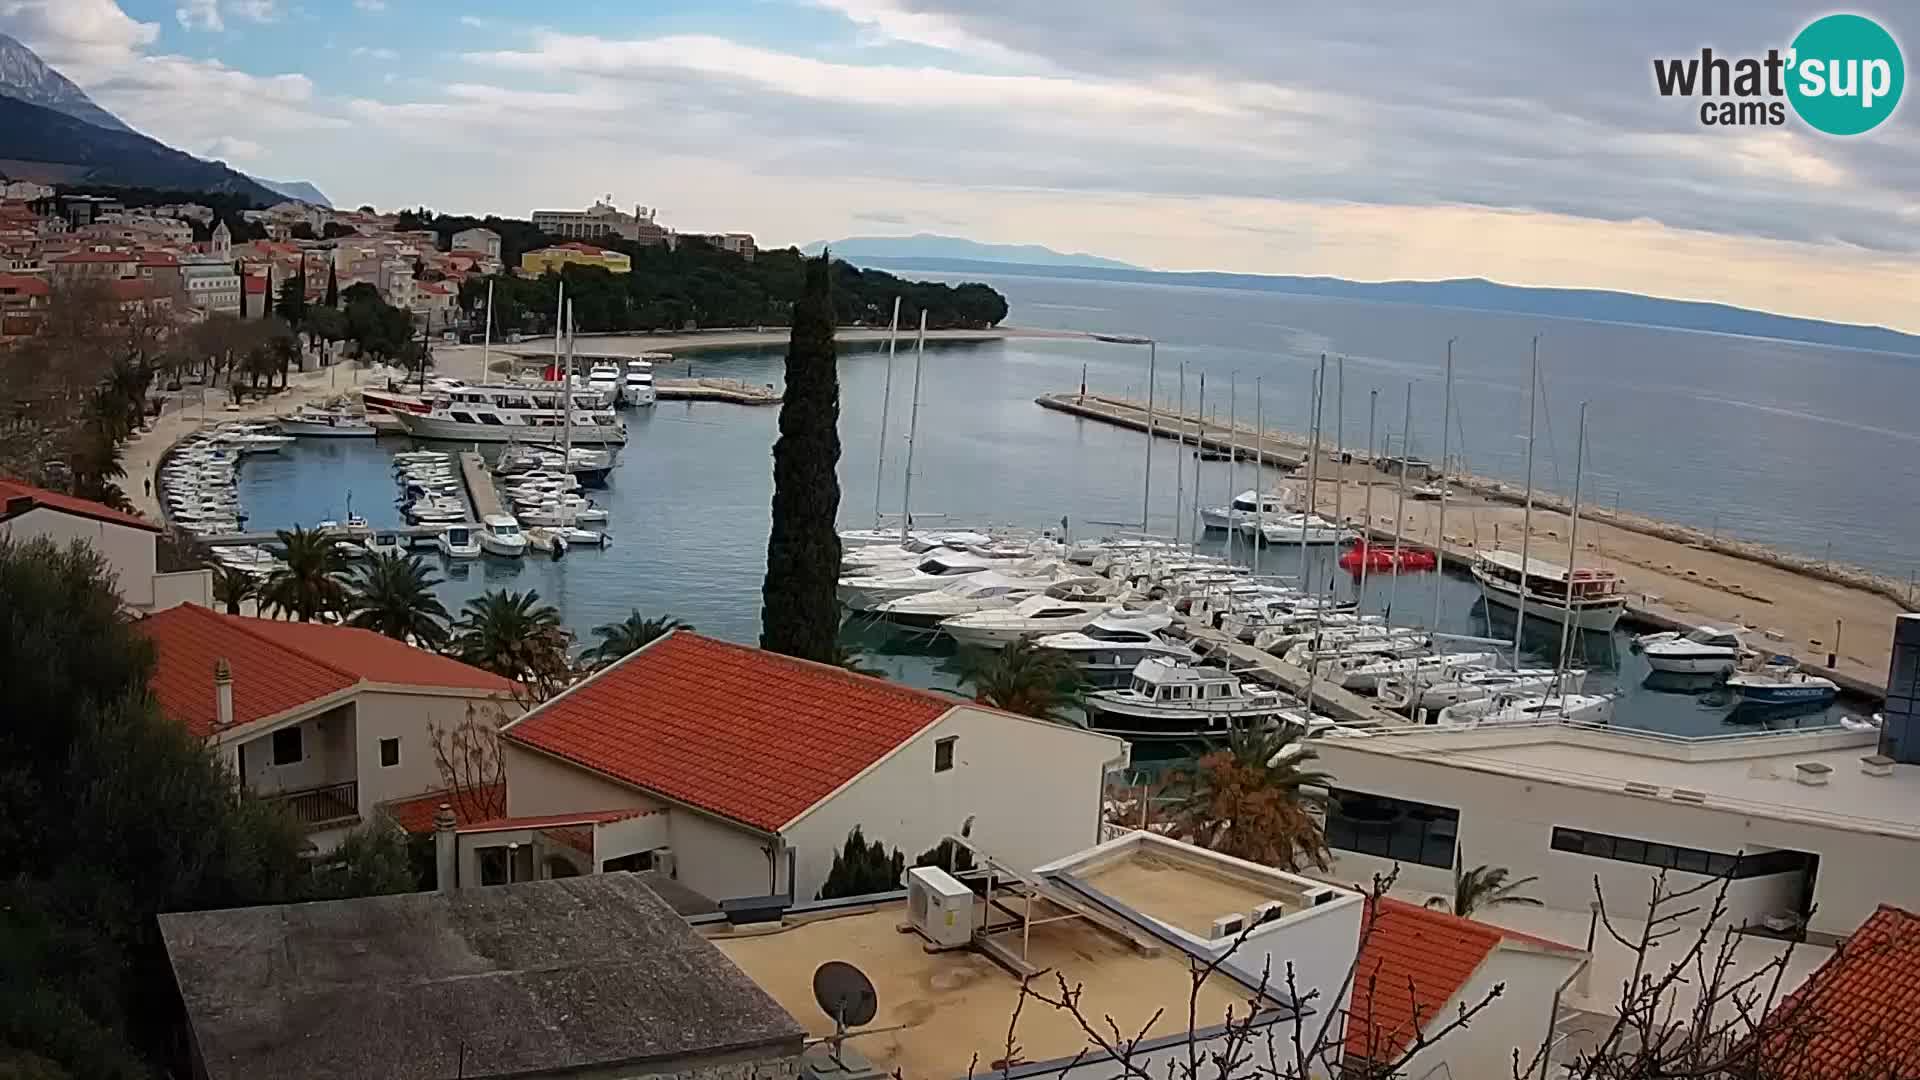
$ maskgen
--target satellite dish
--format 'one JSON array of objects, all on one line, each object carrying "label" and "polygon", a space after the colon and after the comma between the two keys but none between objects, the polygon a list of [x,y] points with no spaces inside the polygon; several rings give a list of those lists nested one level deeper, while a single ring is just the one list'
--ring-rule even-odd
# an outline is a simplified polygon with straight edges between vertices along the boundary
[{"label": "satellite dish", "polygon": [[868,1024],[876,1017],[878,1001],[876,990],[868,977],[854,965],[840,961],[827,961],[817,968],[812,981],[816,1001],[842,1032],[847,1027]]}]

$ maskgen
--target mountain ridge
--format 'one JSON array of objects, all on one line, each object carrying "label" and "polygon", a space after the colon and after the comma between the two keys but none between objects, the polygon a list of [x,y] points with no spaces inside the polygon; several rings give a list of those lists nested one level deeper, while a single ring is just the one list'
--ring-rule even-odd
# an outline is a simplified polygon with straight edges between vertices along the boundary
[{"label": "mountain ridge", "polygon": [[854,236],[830,242],[822,241],[802,247],[803,254],[816,255],[824,248],[831,248],[837,257],[850,260],[889,258],[926,258],[974,260],[1033,265],[1126,270],[1143,269],[1132,264],[1084,253],[1064,253],[1036,244],[999,244],[979,242],[964,238],[922,232],[907,236]]},{"label": "mountain ridge", "polygon": [[93,101],[78,85],[47,64],[31,49],[9,35],[0,32],[0,96],[47,108],[105,130],[133,133],[133,129]]},{"label": "mountain ridge", "polygon": [[280,200],[273,192],[222,163],[202,160],[135,132],[105,129],[62,112],[0,95],[0,158],[8,161],[7,172],[15,177],[64,184],[92,184],[234,194],[264,206]]},{"label": "mountain ridge", "polygon": [[249,174],[251,179],[277,194],[286,198],[303,202],[328,209],[332,209],[333,205],[326,195],[310,182],[304,181],[279,181],[271,180]]}]

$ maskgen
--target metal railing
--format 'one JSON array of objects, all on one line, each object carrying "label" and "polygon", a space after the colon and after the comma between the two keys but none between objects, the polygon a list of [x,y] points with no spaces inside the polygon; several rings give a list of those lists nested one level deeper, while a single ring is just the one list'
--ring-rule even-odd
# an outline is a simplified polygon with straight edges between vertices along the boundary
[{"label": "metal railing", "polygon": [[308,828],[359,817],[357,780],[339,783],[275,794],[266,797],[285,808],[296,821]]}]

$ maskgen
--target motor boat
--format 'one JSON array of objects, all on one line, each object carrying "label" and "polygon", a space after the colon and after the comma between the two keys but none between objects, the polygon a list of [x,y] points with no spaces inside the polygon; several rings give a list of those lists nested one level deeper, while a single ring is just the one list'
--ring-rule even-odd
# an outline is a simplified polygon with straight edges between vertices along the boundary
[{"label": "motor boat", "polygon": [[1029,597],[1006,609],[983,611],[951,617],[940,622],[938,628],[961,645],[989,649],[997,649],[1021,639],[1053,633],[1083,629],[1115,605],[1113,597],[1070,599],[1047,594]]},{"label": "motor boat", "polygon": [[960,615],[1009,607],[1056,584],[1058,579],[1050,575],[1016,577],[990,570],[977,574],[965,575],[940,588],[887,601],[871,609],[875,616],[887,621],[909,626],[933,628],[945,619]]},{"label": "motor boat", "polygon": [[1408,495],[1412,498],[1419,501],[1428,501],[1451,500],[1451,493],[1439,486],[1434,484],[1412,485],[1408,490]]},{"label": "motor boat", "polygon": [[889,568],[876,568],[866,573],[844,576],[837,582],[837,595],[856,611],[870,611],[885,602],[944,586],[957,576],[979,573],[1002,566],[997,561],[968,553],[942,550],[929,555],[915,564]]},{"label": "motor boat", "polygon": [[399,555],[406,553],[407,547],[405,540],[399,533],[387,531],[376,531],[361,543],[369,555],[377,557],[389,554]]},{"label": "motor boat", "polygon": [[1817,707],[1829,704],[1837,698],[1838,686],[1833,680],[1802,671],[1790,657],[1777,657],[1769,663],[1736,670],[1726,678],[1725,685],[1734,698],[1737,706],[1758,707]]},{"label": "motor boat", "polygon": [[[1320,629],[1300,640],[1284,639],[1290,641],[1279,654],[1286,662],[1303,664],[1317,653],[1330,654],[1353,650],[1365,645],[1389,645],[1417,650],[1426,648],[1430,643],[1430,636],[1426,631],[1416,628],[1388,626],[1382,622],[1365,622],[1357,625]],[[1255,647],[1271,652],[1280,647],[1281,636],[1264,633],[1256,638]]]},{"label": "motor boat", "polygon": [[417,438],[440,439],[466,443],[489,442],[493,443],[611,445],[625,444],[628,436],[625,422],[616,415],[604,395],[587,388],[570,390],[558,384],[461,385],[436,394],[426,412],[392,411],[408,433]]},{"label": "motor boat", "polygon": [[1396,677],[1419,679],[1424,677],[1445,678],[1453,672],[1485,667],[1498,661],[1497,655],[1492,653],[1450,653],[1427,656],[1391,659],[1376,659],[1344,671],[1342,687],[1359,692],[1375,691],[1383,679]]},{"label": "motor boat", "polygon": [[601,361],[593,363],[589,371],[587,384],[590,389],[601,396],[604,401],[617,401],[622,389],[622,378],[620,369],[613,362]]},{"label": "motor boat", "polygon": [[557,546],[562,552],[572,547],[586,547],[601,548],[611,543],[611,537],[603,532],[566,526],[552,527],[531,527],[523,531],[531,548],[551,555]]},{"label": "motor boat", "polygon": [[1203,508],[1200,513],[1204,528],[1214,531],[1225,531],[1268,517],[1283,517],[1294,512],[1289,494],[1281,491],[1270,492],[1263,497],[1250,488],[1235,496],[1229,505]]},{"label": "motor boat", "polygon": [[1683,634],[1675,632],[1642,635],[1633,639],[1632,648],[1641,653],[1653,671],[1686,674],[1719,674],[1736,668],[1743,657],[1757,655],[1745,642],[1743,628],[1701,626]]},{"label": "motor boat", "polygon": [[1432,570],[1437,566],[1436,556],[1426,549],[1402,546],[1397,552],[1391,545],[1370,544],[1363,539],[1341,554],[1337,562],[1341,568],[1357,574],[1363,571],[1409,571]]},{"label": "motor boat", "polygon": [[1386,707],[1416,714],[1425,710],[1437,710],[1463,702],[1479,700],[1500,694],[1517,697],[1544,694],[1554,688],[1557,675],[1560,688],[1571,694],[1582,691],[1586,674],[1585,669],[1571,668],[1559,674],[1549,667],[1511,670],[1488,669],[1456,671],[1432,680],[1408,677],[1392,677],[1381,679],[1376,688],[1378,699]]},{"label": "motor boat", "polygon": [[1294,514],[1282,515],[1279,519],[1268,518],[1261,522],[1242,522],[1240,527],[1243,533],[1251,537],[1257,533],[1267,545],[1274,546],[1304,543],[1309,546],[1321,546],[1342,544],[1354,538],[1353,531],[1317,514]]},{"label": "motor boat", "polygon": [[1606,724],[1612,720],[1615,700],[1613,696],[1569,693],[1553,693],[1545,695],[1516,696],[1509,694],[1499,694],[1446,707],[1438,711],[1437,724],[1447,727],[1468,727],[1555,722]]},{"label": "motor boat", "polygon": [[512,515],[498,514],[484,515],[478,539],[482,548],[486,553],[502,557],[517,558],[525,554],[528,547],[527,537],[522,533],[518,522]]},{"label": "motor boat", "polygon": [[263,430],[234,429],[217,433],[213,437],[214,442],[231,447],[241,454],[276,452],[295,441],[290,435],[271,434]]},{"label": "motor boat", "polygon": [[1272,723],[1297,706],[1292,699],[1276,691],[1245,682],[1229,671],[1172,658],[1154,657],[1141,660],[1131,672],[1128,684],[1122,688],[1093,691],[1085,696],[1088,729],[1137,741],[1176,740],[1227,736],[1234,727]]},{"label": "motor boat", "polygon": [[482,551],[481,543],[471,528],[464,525],[455,525],[440,533],[436,540],[436,545],[441,554],[450,559],[465,559],[478,558]]},{"label": "motor boat", "polygon": [[1064,655],[1071,659],[1089,684],[1103,688],[1124,685],[1141,661],[1154,656],[1192,664],[1200,659],[1190,646],[1164,638],[1163,633],[1173,623],[1173,616],[1163,610],[1132,611],[1115,608],[1098,616],[1082,630],[1048,634],[1034,639],[1035,648]]},{"label": "motor boat", "polygon": [[627,361],[622,386],[623,399],[627,405],[638,407],[652,406],[656,403],[657,395],[654,379],[652,363],[644,358]]},{"label": "motor boat", "polygon": [[[1528,557],[1525,561],[1524,601],[1527,613],[1557,624],[1570,616],[1573,626],[1583,630],[1611,632],[1628,603],[1623,580],[1615,571],[1593,568],[1570,569],[1538,558]],[[1475,555],[1472,571],[1488,604],[1516,611],[1522,601],[1522,555],[1502,550],[1488,550]]]},{"label": "motor boat", "polygon": [[516,500],[517,515],[530,524],[551,527],[570,525],[577,522],[593,524],[607,522],[610,512],[588,500],[574,498],[557,500],[553,499],[537,502]]},{"label": "motor boat", "polygon": [[306,406],[293,413],[280,416],[277,420],[277,427],[282,435],[301,437],[347,438],[372,438],[377,430],[363,415],[342,409],[322,409]]}]

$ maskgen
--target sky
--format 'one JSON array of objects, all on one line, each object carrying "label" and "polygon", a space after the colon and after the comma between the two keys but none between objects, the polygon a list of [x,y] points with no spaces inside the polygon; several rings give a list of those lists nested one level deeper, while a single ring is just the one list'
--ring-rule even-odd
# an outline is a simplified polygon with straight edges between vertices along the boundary
[{"label": "sky", "polygon": [[[338,204],[512,215],[612,201],[657,207],[662,224],[684,231],[751,231],[764,248],[858,235],[928,232],[1094,253],[1159,269],[1331,275],[1362,280],[1477,276],[1516,284],[1610,288],[1920,331],[1920,103],[1907,101],[1873,133],[1836,139],[1803,126],[1703,128],[1695,104],[1657,95],[1652,58],[1763,53],[1830,8],[1781,0],[1610,3],[1490,0],[1291,4],[1262,0],[570,0],[545,5],[472,0],[0,0],[0,23],[131,125],[172,145],[266,178],[313,181]],[[1920,63],[1920,8],[1901,0],[1852,9],[1880,20]]]}]

